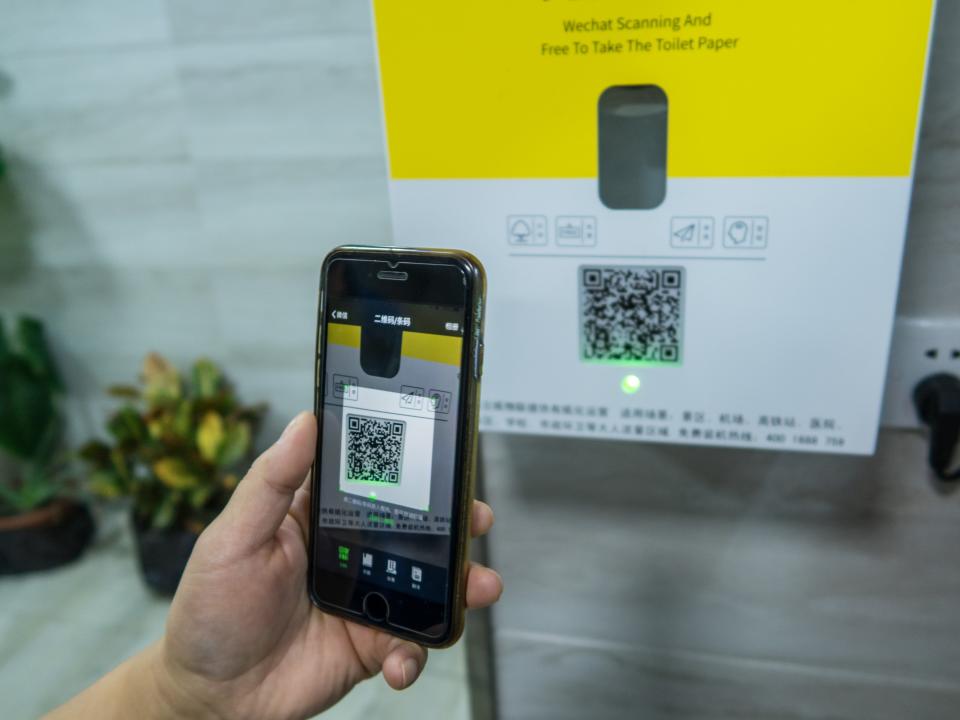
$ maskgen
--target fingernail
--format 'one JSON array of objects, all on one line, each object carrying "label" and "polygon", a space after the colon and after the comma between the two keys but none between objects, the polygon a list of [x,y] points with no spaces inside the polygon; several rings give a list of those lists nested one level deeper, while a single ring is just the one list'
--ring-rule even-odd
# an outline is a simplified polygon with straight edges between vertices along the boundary
[{"label": "fingernail", "polygon": [[403,687],[408,687],[416,680],[419,673],[419,666],[416,660],[412,658],[406,658],[402,664],[402,679]]}]

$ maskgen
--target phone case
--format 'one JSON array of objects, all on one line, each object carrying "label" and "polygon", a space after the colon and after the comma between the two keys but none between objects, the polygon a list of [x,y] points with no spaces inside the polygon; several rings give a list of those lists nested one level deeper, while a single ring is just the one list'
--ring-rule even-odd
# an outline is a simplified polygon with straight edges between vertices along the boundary
[{"label": "phone case", "polygon": [[[482,369],[484,306],[486,294],[486,278],[482,264],[471,254],[462,250],[363,246],[342,246],[333,250],[323,261],[318,302],[318,317],[316,343],[315,393],[319,403],[318,383],[323,383],[320,373],[323,342],[321,318],[325,317],[326,309],[325,283],[328,265],[335,259],[374,259],[415,260],[419,258],[454,259],[473,279],[468,305],[472,317],[469,354],[463,372],[467,379],[462,397],[464,423],[458,439],[463,448],[462,469],[463,486],[460,505],[456,510],[458,519],[453,558],[455,564],[450,574],[454,581],[449,631],[446,637],[435,640],[420,635],[382,626],[325,603],[314,595],[314,528],[318,520],[319,493],[312,493],[309,552],[308,591],[314,604],[324,611],[433,648],[449,647],[458,641],[464,630],[466,607],[466,585],[469,561],[470,522],[475,492],[479,427],[479,401]],[[317,467],[314,463],[312,477],[316,476]],[[315,412],[320,413],[320,407],[315,407]]]}]

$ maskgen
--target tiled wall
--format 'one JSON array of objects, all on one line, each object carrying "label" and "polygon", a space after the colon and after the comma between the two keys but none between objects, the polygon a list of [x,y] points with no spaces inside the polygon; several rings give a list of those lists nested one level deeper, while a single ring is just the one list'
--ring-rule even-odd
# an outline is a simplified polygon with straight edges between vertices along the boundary
[{"label": "tiled wall", "polygon": [[0,186],[0,308],[31,311],[46,317],[73,392],[80,396],[73,428],[79,437],[93,433],[102,419],[104,386],[136,377],[141,356],[153,348],[184,364],[201,353],[223,362],[248,400],[268,400],[274,408],[266,432],[282,427],[288,415],[311,404],[313,330],[319,264],[328,250],[341,242],[389,242],[389,221],[374,58],[368,9],[363,1],[206,2],[149,0],[0,0],[0,143],[9,166],[7,182]]},{"label": "tiled wall", "polygon": [[506,579],[507,599],[494,611],[501,705],[507,718],[813,718],[890,720],[956,718],[960,712],[960,566],[948,550],[960,542],[960,497],[940,498],[923,479],[924,443],[915,435],[884,433],[879,454],[870,460],[694,448],[657,448],[614,442],[573,442],[539,437],[522,443],[499,436],[485,436],[487,492],[498,510],[491,555]]},{"label": "tiled wall", "polygon": [[[0,185],[0,309],[29,310],[46,317],[74,393],[74,432],[82,438],[100,427],[105,385],[132,378],[145,351],[159,349],[182,363],[201,353],[224,362],[247,399],[271,401],[270,434],[309,402],[316,274],[325,251],[339,243],[389,240],[384,161],[368,10],[364,0],[0,0],[0,142],[10,163],[9,182]],[[492,436],[485,437],[488,491],[499,512],[491,549],[509,588],[496,615],[501,714],[507,718],[949,718],[960,713],[960,570],[951,553],[960,545],[960,499],[938,497],[926,483],[920,437],[885,433],[878,458],[868,460]],[[942,1],[900,305],[905,314],[956,315],[960,310],[960,101],[960,2]]]},{"label": "tiled wall", "polygon": [[960,310],[960,237],[956,231],[960,214],[960,92],[960,2],[956,0],[939,0],[930,64],[916,176],[902,277],[898,313],[911,316],[957,316]]}]

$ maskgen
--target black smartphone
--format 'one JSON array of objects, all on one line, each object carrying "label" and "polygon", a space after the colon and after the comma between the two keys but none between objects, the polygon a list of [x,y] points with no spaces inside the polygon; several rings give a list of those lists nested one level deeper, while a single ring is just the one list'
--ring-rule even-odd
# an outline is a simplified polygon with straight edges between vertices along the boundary
[{"label": "black smartphone", "polygon": [[308,588],[312,601],[321,609],[431,647],[448,646],[458,639],[463,630],[469,525],[473,499],[480,377],[482,365],[485,276],[480,262],[461,251],[363,247],[340,247],[325,258],[321,275],[317,328],[315,402],[319,431],[313,474]]}]

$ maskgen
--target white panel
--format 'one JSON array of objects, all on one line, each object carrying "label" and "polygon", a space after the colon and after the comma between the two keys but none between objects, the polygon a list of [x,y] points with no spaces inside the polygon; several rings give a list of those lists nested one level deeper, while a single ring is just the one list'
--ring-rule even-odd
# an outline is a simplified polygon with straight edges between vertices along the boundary
[{"label": "white panel", "polygon": [[[490,274],[482,426],[488,429],[804,450],[868,453],[873,451],[899,272],[902,230],[908,202],[909,179],[672,179],[666,202],[656,212],[615,212],[600,206],[593,180],[393,181],[391,188],[395,235],[399,244],[456,244],[477,254]],[[682,366],[635,368],[583,363],[579,359],[578,271],[583,265],[679,266],[685,268],[685,323]],[[717,232],[711,247],[675,247],[674,217],[713,217]],[[508,216],[547,215],[550,241],[541,247],[518,246],[508,233]],[[581,248],[557,245],[555,219],[570,215],[596,219],[595,243]],[[725,241],[732,221],[741,217],[763,231],[743,248],[735,234]],[[629,397],[620,392],[620,380],[629,372],[639,375],[643,390]]]}]

